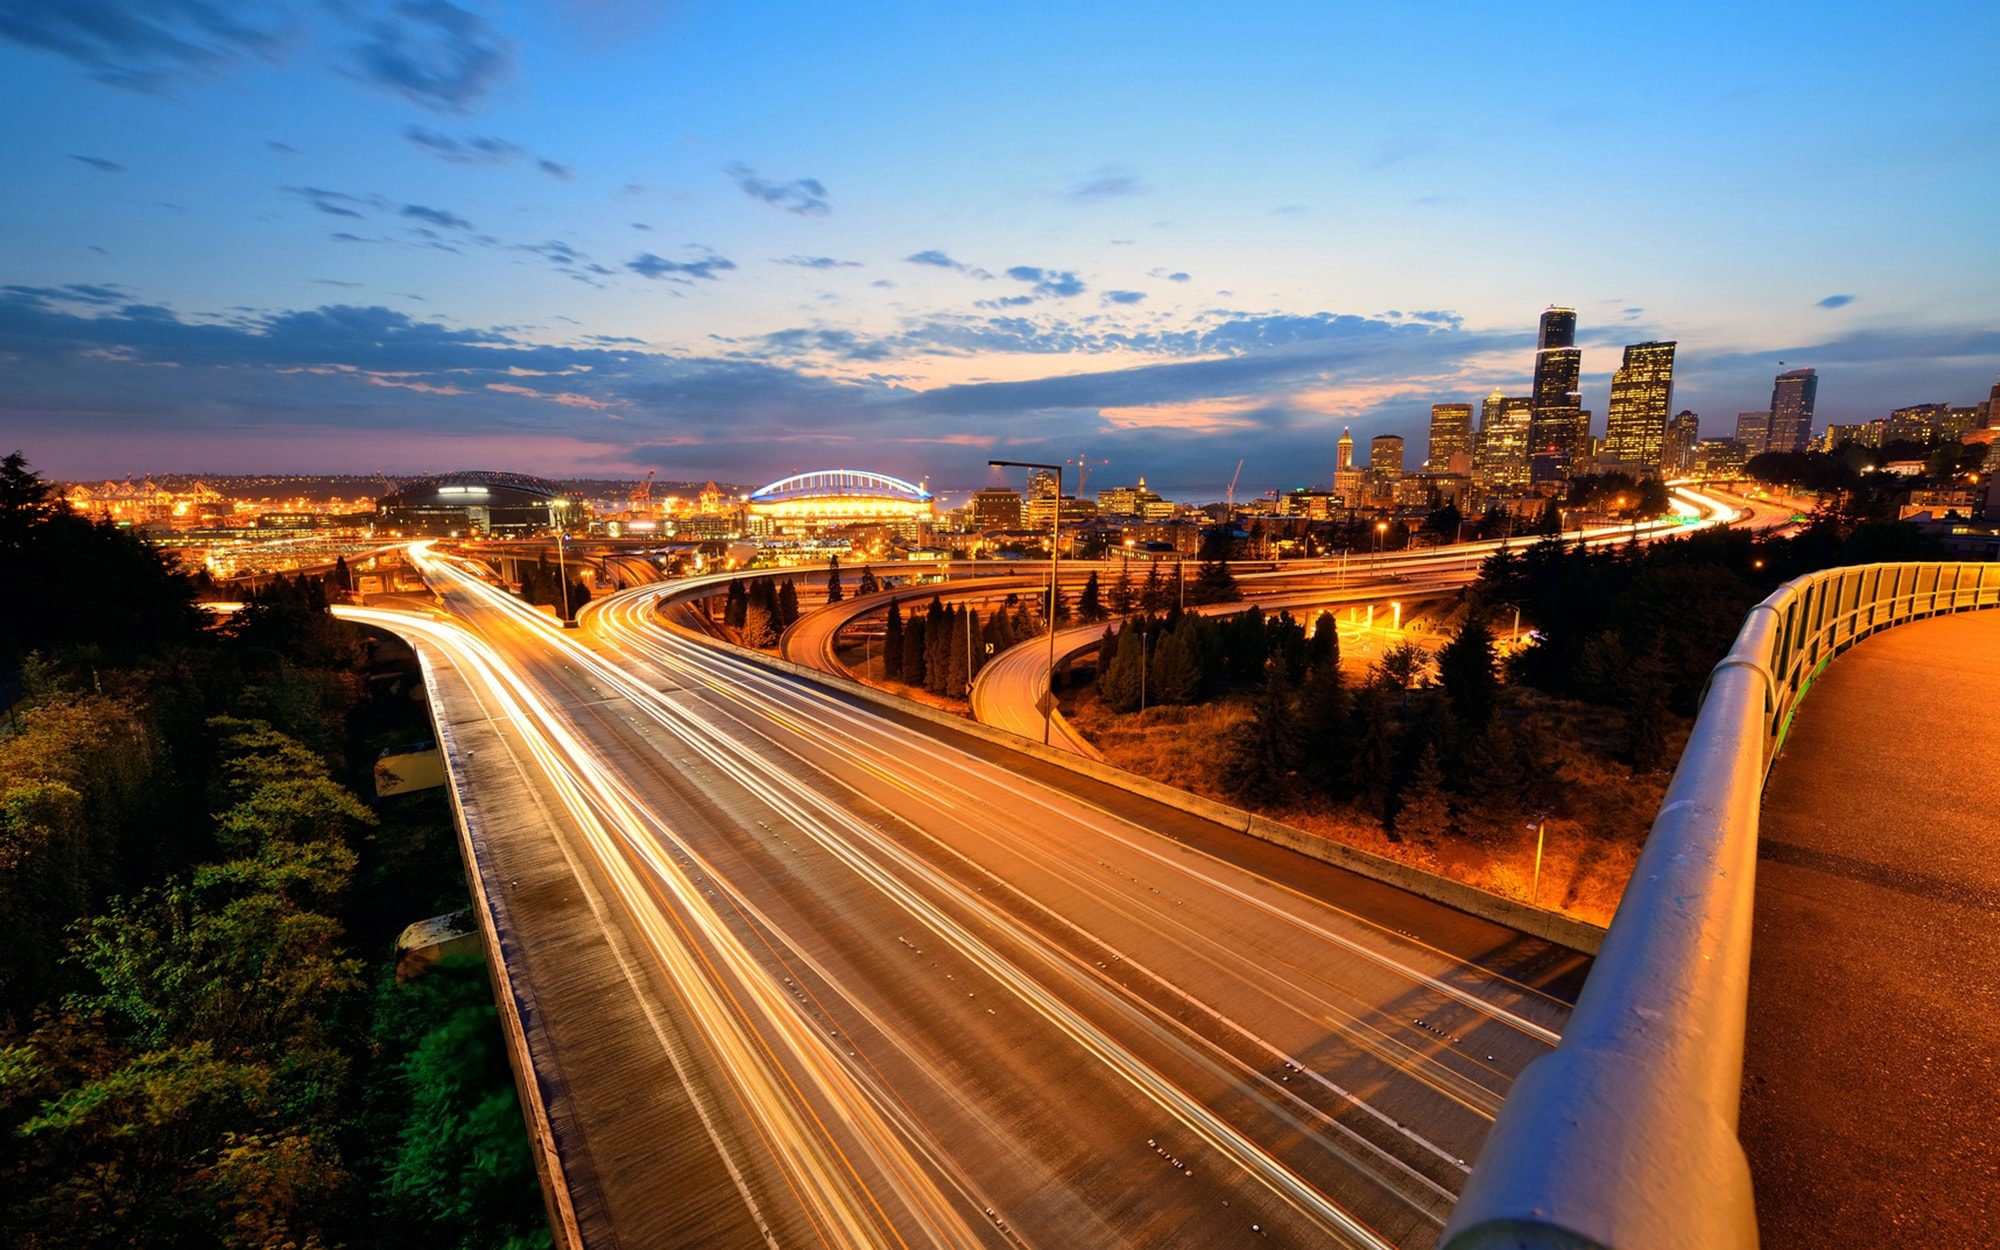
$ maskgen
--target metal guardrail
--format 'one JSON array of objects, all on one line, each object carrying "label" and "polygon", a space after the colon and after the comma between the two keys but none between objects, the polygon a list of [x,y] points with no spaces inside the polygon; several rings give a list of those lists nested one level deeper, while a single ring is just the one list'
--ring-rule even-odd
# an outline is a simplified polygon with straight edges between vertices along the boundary
[{"label": "metal guardrail", "polygon": [[1730,651],[1711,674],[1694,729],[1559,1048],[1525,1068],[1505,1102],[1439,1244],[1445,1250],[1496,1250],[1500,1247],[1623,1250],[1675,1247],[1755,1247],[1758,1239],[1749,1167],[1737,1136],[1747,1001],[1759,810],[1764,783],[1804,695],[1832,657],[1874,632],[1932,615],[2000,606],[2000,564],[1925,563],[1874,565],[1823,571],[1788,582],[1750,611]]}]

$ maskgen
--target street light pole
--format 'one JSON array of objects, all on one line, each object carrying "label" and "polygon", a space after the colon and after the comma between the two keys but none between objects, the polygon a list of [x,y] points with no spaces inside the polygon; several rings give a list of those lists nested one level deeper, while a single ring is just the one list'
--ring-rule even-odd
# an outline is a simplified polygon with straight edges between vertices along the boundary
[{"label": "street light pole", "polygon": [[1056,626],[1055,615],[1058,592],[1059,536],[1063,465],[1005,460],[989,460],[989,467],[1019,467],[1054,472],[1056,480],[1052,518],[1050,586],[1048,608],[1049,651],[1047,679],[1044,706],[1044,746],[1050,743],[1053,710],[1055,705],[1053,686],[1056,658]]}]

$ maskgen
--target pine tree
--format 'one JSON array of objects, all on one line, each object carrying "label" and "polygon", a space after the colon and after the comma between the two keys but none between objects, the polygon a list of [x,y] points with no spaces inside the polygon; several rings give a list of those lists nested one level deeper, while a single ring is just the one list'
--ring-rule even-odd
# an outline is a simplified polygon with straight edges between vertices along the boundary
[{"label": "pine tree", "polygon": [[333,582],[343,592],[352,592],[354,588],[354,577],[343,555],[337,557],[333,572]]},{"label": "pine tree", "polygon": [[904,647],[904,634],[903,619],[898,604],[892,601],[886,618],[883,642],[883,654],[884,676],[887,680],[899,680],[902,670]]},{"label": "pine tree", "polygon": [[826,602],[830,604],[842,601],[844,595],[841,578],[841,571],[839,557],[835,555],[829,558],[827,583]]},{"label": "pine tree", "polygon": [[1394,758],[1394,727],[1388,690],[1378,684],[1371,684],[1361,692],[1355,707],[1354,745],[1349,761],[1348,789],[1362,808],[1378,818],[1385,818]]},{"label": "pine tree", "polygon": [[1159,566],[1156,562],[1149,562],[1147,573],[1139,599],[1139,605],[1142,610],[1149,613],[1159,611],[1164,605]]},{"label": "pine tree", "polygon": [[1227,564],[1219,560],[1203,562],[1187,595],[1191,603],[1208,604],[1235,602],[1242,599],[1242,592]]},{"label": "pine tree", "polygon": [[1054,624],[1059,628],[1067,624],[1072,616],[1071,604],[1067,595],[1058,584],[1053,599]]},{"label": "pine tree", "polygon": [[1340,663],[1340,648],[1336,618],[1332,612],[1323,610],[1315,620],[1306,648],[1306,663],[1309,674],[1329,666],[1337,670]]},{"label": "pine tree", "polygon": [[1624,757],[1637,772],[1649,772],[1659,767],[1665,754],[1670,691],[1666,676],[1663,650],[1657,635],[1628,671],[1622,739]]},{"label": "pine tree", "polygon": [[1084,622],[1095,623],[1105,619],[1106,612],[1101,600],[1098,572],[1092,570],[1081,593],[1077,608],[1078,615]]},{"label": "pine tree", "polygon": [[1197,618],[1185,617],[1180,627],[1166,633],[1155,651],[1149,674],[1155,697],[1161,704],[1182,704],[1192,701],[1199,692],[1202,676],[1194,651],[1190,622]]},{"label": "pine tree", "polygon": [[788,578],[783,583],[776,596],[776,610],[773,621],[780,630],[788,628],[799,619],[800,611],[796,587],[794,581]]},{"label": "pine tree", "polygon": [[946,641],[947,655],[942,693],[954,698],[967,695],[971,676],[969,649],[971,644],[970,619],[967,609],[953,609],[953,625]]},{"label": "pine tree", "polygon": [[1467,617],[1453,641],[1439,651],[1438,662],[1440,679],[1460,725],[1470,734],[1482,731],[1491,718],[1498,691],[1495,641],[1482,616],[1475,612]]},{"label": "pine tree", "polygon": [[1115,652],[1099,681],[1100,698],[1115,712],[1131,712],[1139,707],[1141,687],[1141,641],[1129,626],[1117,635]]},{"label": "pine tree", "polygon": [[856,592],[857,596],[865,596],[880,593],[881,587],[872,568],[865,565],[857,585]]},{"label": "pine tree", "polygon": [[761,602],[752,602],[746,609],[745,623],[740,633],[742,644],[752,648],[768,648],[774,644],[777,636],[772,615]]},{"label": "pine tree", "polygon": [[1303,771],[1322,793],[1341,799],[1351,792],[1352,729],[1349,712],[1350,701],[1338,664],[1323,664],[1310,669],[1299,698],[1303,765]]},{"label": "pine tree", "polygon": [[1238,732],[1223,763],[1223,782],[1234,797],[1253,804],[1268,804],[1280,799],[1289,786],[1296,760],[1298,740],[1295,712],[1290,692],[1281,675],[1273,670],[1260,688],[1251,722]]},{"label": "pine tree", "polygon": [[1410,781],[1401,795],[1401,806],[1395,820],[1395,834],[1402,838],[1430,840],[1443,836],[1450,828],[1451,814],[1443,786],[1443,771],[1435,744],[1425,746]]},{"label": "pine tree", "polygon": [[900,669],[900,680],[912,686],[921,686],[925,684],[926,643],[927,621],[913,615],[905,628]]},{"label": "pine tree", "polygon": [[1502,719],[1494,719],[1483,732],[1472,736],[1466,747],[1458,807],[1461,825],[1470,836],[1490,844],[1501,842],[1521,819],[1525,809],[1522,797],[1524,762],[1517,748],[1516,732]]},{"label": "pine tree", "polygon": [[1108,598],[1108,606],[1112,615],[1123,617],[1131,613],[1135,605],[1135,594],[1129,566],[1129,560],[1121,561],[1118,574],[1112,583]]}]

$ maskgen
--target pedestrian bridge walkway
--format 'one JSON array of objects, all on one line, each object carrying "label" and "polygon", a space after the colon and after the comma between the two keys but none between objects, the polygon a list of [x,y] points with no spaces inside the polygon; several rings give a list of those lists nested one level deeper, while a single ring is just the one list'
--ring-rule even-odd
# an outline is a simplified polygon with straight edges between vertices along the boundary
[{"label": "pedestrian bridge walkway", "polygon": [[1764,1246],[1976,1246],[2000,1239],[2000,1138],[1992,1103],[2000,1086],[2000,682],[2000,610],[1905,624],[1868,638],[1837,659],[1814,684],[1770,776],[1761,815],[1740,1132],[1750,1165]]}]

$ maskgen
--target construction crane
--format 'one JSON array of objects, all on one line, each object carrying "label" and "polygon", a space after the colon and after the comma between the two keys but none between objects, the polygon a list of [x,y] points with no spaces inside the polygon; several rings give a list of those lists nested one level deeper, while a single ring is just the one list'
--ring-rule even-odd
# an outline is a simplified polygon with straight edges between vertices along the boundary
[{"label": "construction crane", "polygon": [[1080,453],[1077,458],[1065,460],[1066,464],[1077,467],[1079,471],[1076,487],[1076,497],[1082,497],[1084,493],[1091,466],[1109,464],[1108,459],[1100,459],[1092,460]]},{"label": "construction crane", "polygon": [[654,480],[657,470],[649,469],[644,481],[630,492],[629,500],[634,506],[650,501]]},{"label": "construction crane", "polygon": [[1231,480],[1226,489],[1227,506],[1233,514],[1235,492],[1245,460],[1240,458]]}]

